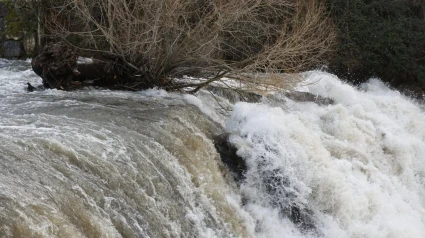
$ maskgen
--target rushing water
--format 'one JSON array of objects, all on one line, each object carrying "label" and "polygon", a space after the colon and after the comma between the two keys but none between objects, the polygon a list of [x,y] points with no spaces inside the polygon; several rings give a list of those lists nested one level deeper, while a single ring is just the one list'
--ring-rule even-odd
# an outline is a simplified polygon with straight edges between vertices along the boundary
[{"label": "rushing water", "polygon": [[[328,105],[318,105],[312,102],[301,103],[289,100],[279,93],[263,99],[261,103],[231,103],[224,98],[202,91],[196,96],[150,90],[136,93],[89,89],[76,92],[49,90],[29,93],[25,91],[26,81],[36,85],[41,82],[29,68],[29,62],[2,60],[0,67],[0,237],[260,237],[425,237],[425,114],[422,108],[414,102],[389,89],[378,80],[371,80],[357,89],[343,83],[333,76],[322,72],[308,72],[306,85],[298,89],[333,99],[335,103]],[[224,132],[230,133],[230,140],[247,165],[245,179],[238,185],[221,161],[212,141],[213,137]],[[309,230],[289,218],[287,207],[298,207],[315,224]],[[221,109],[225,105],[233,108],[229,115]]]}]

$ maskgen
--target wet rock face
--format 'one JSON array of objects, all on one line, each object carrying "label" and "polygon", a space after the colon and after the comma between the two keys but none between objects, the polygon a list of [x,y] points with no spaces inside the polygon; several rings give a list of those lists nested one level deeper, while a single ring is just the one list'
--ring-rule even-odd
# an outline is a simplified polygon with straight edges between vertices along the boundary
[{"label": "wet rock face", "polygon": [[244,175],[247,169],[245,161],[237,155],[237,149],[229,142],[229,138],[230,134],[226,133],[216,136],[214,139],[214,143],[217,150],[220,155],[222,161],[227,167],[233,175],[234,179],[239,183],[245,178]]},{"label": "wet rock face", "polygon": [[261,101],[262,97],[261,95],[251,92],[236,91],[236,90],[230,88],[220,87],[210,85],[206,87],[205,88],[205,89],[217,95],[227,98],[230,102],[234,103],[239,102],[241,101],[246,102],[256,103]]},{"label": "wet rock face", "polygon": [[25,53],[22,42],[20,41],[11,40],[7,40],[2,43],[3,55],[6,58],[17,58],[22,57]]},{"label": "wet rock face", "polygon": [[291,184],[288,177],[283,176],[283,171],[277,169],[270,171],[265,170],[261,176],[261,178],[267,193],[270,197],[270,202],[272,206],[279,209],[279,212],[282,217],[286,217],[299,227],[300,230],[305,231],[316,231],[316,228],[314,220],[314,214],[312,210],[308,209],[306,204],[298,204],[297,200],[298,195],[290,189]]},{"label": "wet rock face", "polygon": [[[271,171],[264,171],[261,175],[261,182],[264,186],[266,192],[270,198],[270,205],[278,209],[281,216],[289,219],[302,231],[318,233],[314,222],[314,214],[311,210],[307,208],[307,205],[300,205],[295,202],[290,201],[297,201],[297,195],[288,189],[291,185],[289,179],[283,175],[282,171],[278,169]],[[245,160],[237,155],[237,149],[229,140],[230,134],[226,133],[216,136],[214,139],[214,143],[217,150],[221,157],[222,162],[226,165],[238,184],[242,184],[245,178],[245,174],[248,169]]]},{"label": "wet rock face", "polygon": [[290,99],[294,101],[301,102],[311,102],[315,103],[319,105],[329,105],[334,103],[334,102],[331,98],[327,98],[307,92],[302,92],[293,91],[289,92],[285,92],[284,95]]}]

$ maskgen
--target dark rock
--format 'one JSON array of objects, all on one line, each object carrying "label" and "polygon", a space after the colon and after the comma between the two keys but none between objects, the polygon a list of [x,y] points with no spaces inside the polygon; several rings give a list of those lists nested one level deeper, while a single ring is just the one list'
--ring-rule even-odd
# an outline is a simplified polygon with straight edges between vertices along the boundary
[{"label": "dark rock", "polygon": [[27,85],[27,90],[30,92],[32,92],[36,90],[37,89],[28,82]]},{"label": "dark rock", "polygon": [[313,211],[307,208],[306,204],[299,204],[297,200],[298,200],[298,195],[290,189],[291,184],[288,178],[284,176],[283,171],[279,169],[275,169],[271,171],[266,169],[261,175],[262,181],[266,190],[270,197],[270,201],[272,206],[278,208],[281,216],[287,217],[296,225],[303,231],[316,231],[316,227],[313,219],[314,215]]},{"label": "dark rock", "polygon": [[226,133],[216,136],[214,139],[214,143],[217,150],[220,155],[222,161],[227,167],[233,175],[237,182],[241,182],[244,178],[244,174],[247,169],[245,161],[237,155],[237,149],[229,142],[229,138],[230,134]]},{"label": "dark rock", "polygon": [[[314,232],[318,233],[317,229],[314,223],[314,214],[312,210],[308,209],[306,205],[296,203],[298,202],[297,195],[289,189],[291,185],[290,181],[279,168],[272,171],[260,168],[257,170],[261,171],[261,182],[270,198],[270,205],[278,209],[281,216],[290,219],[302,232]],[[241,184],[245,178],[245,174],[248,169],[246,163],[243,158],[239,157],[237,154],[237,148],[230,143],[229,138],[230,134],[226,133],[215,137],[214,142],[216,148],[221,157],[222,162],[227,166],[238,184]],[[259,168],[266,165],[264,164],[258,163]],[[247,200],[247,198],[243,198],[243,200]]]},{"label": "dark rock", "polygon": [[329,98],[327,98],[307,92],[289,91],[290,92],[285,92],[284,95],[290,99],[297,102],[311,102],[315,103],[319,105],[329,105],[334,103],[333,99]]},{"label": "dark rock", "polygon": [[2,45],[3,52],[3,56],[6,58],[17,58],[22,57],[25,53],[23,45],[21,41],[9,40],[5,41],[4,41]]},{"label": "dark rock", "polygon": [[42,91],[46,89],[43,85],[38,85],[40,86],[35,87],[28,82],[27,85],[27,89],[29,92],[38,91]]},{"label": "dark rock", "polygon": [[223,97],[227,99],[232,103],[235,103],[241,101],[255,103],[260,102],[261,98],[262,100],[262,95],[257,94],[252,92],[247,92],[235,90],[235,89],[220,87],[210,85],[205,87],[205,89],[219,96]]}]

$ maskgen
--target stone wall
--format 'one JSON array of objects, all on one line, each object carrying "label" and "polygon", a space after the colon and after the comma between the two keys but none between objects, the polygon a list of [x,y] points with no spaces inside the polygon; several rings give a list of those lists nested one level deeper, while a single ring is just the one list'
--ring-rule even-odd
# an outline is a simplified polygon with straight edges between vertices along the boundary
[{"label": "stone wall", "polygon": [[33,57],[37,52],[37,33],[36,29],[37,23],[33,16],[28,15],[19,11],[11,1],[0,1],[0,57],[5,58],[10,58],[12,59]]}]

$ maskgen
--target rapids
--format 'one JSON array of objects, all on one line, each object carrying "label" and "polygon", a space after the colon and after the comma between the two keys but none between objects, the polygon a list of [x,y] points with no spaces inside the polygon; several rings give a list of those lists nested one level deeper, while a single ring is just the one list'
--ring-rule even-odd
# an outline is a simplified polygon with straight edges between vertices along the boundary
[{"label": "rapids", "polygon": [[[375,78],[357,88],[344,83],[332,75],[317,71],[304,73],[306,80],[297,89],[333,99],[332,105],[318,105],[312,102],[294,102],[279,92],[263,98],[260,103],[232,102],[225,97],[201,91],[196,95],[187,95],[152,89],[141,92],[122,92],[93,89],[70,92],[52,90],[29,92],[25,90],[27,81],[36,86],[41,80],[31,71],[29,62],[0,60],[0,237],[261,237],[267,238],[288,237],[425,237],[425,114],[422,106],[391,89]],[[214,147],[213,137],[223,133],[230,133],[230,141],[237,149],[237,153],[246,163],[245,179],[239,184],[235,182]],[[297,207],[309,214],[314,224],[314,229],[306,229],[290,220],[284,210],[288,205]]]},{"label": "rapids", "polygon": [[204,237],[218,237],[247,236],[242,218],[238,216],[237,205],[228,202],[233,193],[231,186],[224,179],[219,157],[210,138],[223,130],[219,124],[211,120],[194,106],[188,104],[183,96],[168,94],[162,91],[154,90],[136,93],[89,90],[68,93],[55,90],[49,90],[29,93],[24,90],[27,80],[34,85],[40,84],[38,78],[30,71],[28,62],[3,62],[0,74],[0,172],[0,237]]}]

